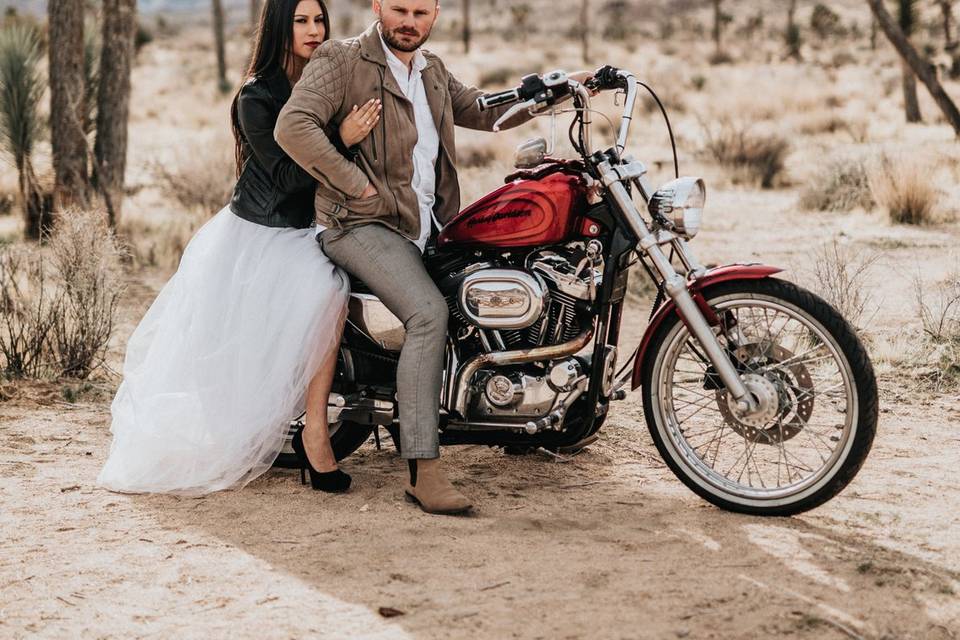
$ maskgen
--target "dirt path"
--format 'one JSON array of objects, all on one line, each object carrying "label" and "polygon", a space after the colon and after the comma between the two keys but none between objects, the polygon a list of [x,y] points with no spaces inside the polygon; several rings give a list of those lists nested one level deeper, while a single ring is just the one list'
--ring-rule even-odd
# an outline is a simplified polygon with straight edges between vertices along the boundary
[{"label": "dirt path", "polygon": [[[960,635],[960,482],[953,473],[958,409],[945,403],[901,408],[885,415],[875,451],[855,484],[831,504],[801,518],[764,520],[723,513],[693,497],[663,467],[642,424],[638,403],[628,401],[612,417],[603,439],[584,454],[560,464],[543,456],[509,457],[482,447],[457,448],[447,454],[458,483],[481,504],[476,517],[456,519],[425,516],[401,499],[401,466],[392,450],[366,447],[348,463],[358,488],[346,496],[322,496],[301,487],[291,472],[274,472],[243,489],[199,499],[111,494],[92,486],[108,446],[108,411],[103,400],[66,405],[57,387],[18,387],[18,397],[1,405],[0,637],[231,637],[614,638],[758,638],[778,634],[801,638],[954,638]],[[381,606],[405,612],[388,619],[376,613]]]}]

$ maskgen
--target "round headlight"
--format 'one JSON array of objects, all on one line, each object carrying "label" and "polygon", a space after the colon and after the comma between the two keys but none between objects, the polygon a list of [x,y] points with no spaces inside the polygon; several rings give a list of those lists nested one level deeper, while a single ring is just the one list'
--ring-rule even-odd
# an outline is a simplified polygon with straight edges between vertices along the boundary
[{"label": "round headlight", "polygon": [[693,238],[700,229],[705,201],[705,183],[701,178],[683,177],[665,184],[651,198],[649,206],[650,213],[655,216],[659,216],[670,222],[677,233],[688,239]]}]

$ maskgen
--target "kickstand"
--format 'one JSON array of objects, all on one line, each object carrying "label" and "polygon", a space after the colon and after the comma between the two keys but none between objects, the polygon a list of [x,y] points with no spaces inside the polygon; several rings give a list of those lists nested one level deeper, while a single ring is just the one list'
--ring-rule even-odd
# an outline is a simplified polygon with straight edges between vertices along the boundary
[{"label": "kickstand", "polygon": [[374,435],[376,447],[378,451],[382,450],[380,437],[379,433],[380,427],[376,426],[374,430]]},{"label": "kickstand", "polygon": [[573,460],[573,456],[565,456],[549,450],[543,447],[540,447],[535,450],[538,452],[546,455],[549,457],[553,458],[554,462],[558,463],[562,463],[569,462]]}]

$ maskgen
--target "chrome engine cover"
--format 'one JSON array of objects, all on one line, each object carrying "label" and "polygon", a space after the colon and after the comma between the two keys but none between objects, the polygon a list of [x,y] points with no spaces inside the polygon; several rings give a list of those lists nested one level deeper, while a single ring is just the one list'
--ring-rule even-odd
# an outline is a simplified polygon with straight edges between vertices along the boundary
[{"label": "chrome engine cover", "polygon": [[545,287],[539,278],[530,273],[514,269],[485,269],[468,274],[460,284],[458,298],[459,309],[467,321],[483,329],[523,329],[535,323],[542,315],[547,294]]},{"label": "chrome engine cover", "polygon": [[487,370],[479,373],[479,383],[472,394],[472,401],[470,409],[470,419],[480,422],[493,419],[522,422],[547,415],[556,403],[559,393],[552,389],[543,375],[515,372],[507,374],[494,370]]}]

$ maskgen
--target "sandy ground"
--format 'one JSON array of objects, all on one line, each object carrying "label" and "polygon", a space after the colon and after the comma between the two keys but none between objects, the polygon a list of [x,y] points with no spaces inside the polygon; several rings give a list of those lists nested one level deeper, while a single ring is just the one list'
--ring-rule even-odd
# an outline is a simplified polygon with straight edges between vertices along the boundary
[{"label": "sandy ground", "polygon": [[[912,392],[914,385],[892,373],[881,378],[883,412],[875,448],[859,476],[843,494],[815,512],[789,519],[758,519],[721,512],[690,494],[660,462],[644,425],[638,395],[616,406],[599,442],[578,457],[559,462],[542,455],[511,457],[484,447],[451,448],[445,455],[457,483],[480,504],[473,518],[428,517],[401,499],[402,465],[390,446],[378,451],[370,443],[344,465],[355,477],[355,490],[345,496],[329,497],[301,487],[293,472],[273,471],[244,489],[199,499],[111,494],[93,483],[108,448],[110,384],[86,390],[77,403],[65,402],[61,384],[8,385],[9,400],[0,403],[0,637],[286,637],[758,638],[778,634],[801,638],[957,638],[960,631],[960,480],[956,475],[960,405],[955,397]],[[782,265],[799,259],[816,240],[804,230],[846,224],[828,216],[809,216],[795,225],[799,242],[778,244],[775,240],[792,209],[788,200],[761,219],[742,212],[745,195],[731,192],[716,197],[717,223],[702,239],[702,255],[724,261],[738,226],[754,224],[765,256]],[[908,267],[926,251],[941,252],[960,239],[954,226],[918,231],[903,249],[886,252],[874,275],[893,324],[909,290]],[[131,285],[120,331],[128,334],[162,282],[161,274],[149,272]],[[643,324],[637,309],[627,339],[635,339]],[[395,618],[380,615],[382,606],[404,612]]]}]

